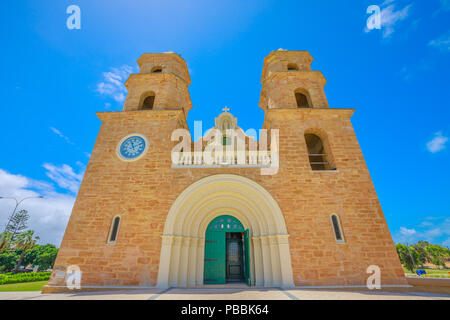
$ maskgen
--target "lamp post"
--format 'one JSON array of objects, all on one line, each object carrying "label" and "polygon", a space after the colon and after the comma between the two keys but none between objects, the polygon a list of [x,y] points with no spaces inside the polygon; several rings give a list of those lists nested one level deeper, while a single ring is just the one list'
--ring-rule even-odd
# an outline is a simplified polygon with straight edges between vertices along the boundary
[{"label": "lamp post", "polygon": [[6,233],[7,230],[11,221],[15,214],[18,207],[23,201],[34,198],[45,198],[42,196],[38,196],[28,197],[24,198],[19,201],[16,198],[12,197],[1,197],[0,195],[0,199],[10,199],[15,200],[16,204],[16,205],[12,214],[9,219],[1,238],[0,243],[0,249],[2,249],[4,245],[4,240]]}]

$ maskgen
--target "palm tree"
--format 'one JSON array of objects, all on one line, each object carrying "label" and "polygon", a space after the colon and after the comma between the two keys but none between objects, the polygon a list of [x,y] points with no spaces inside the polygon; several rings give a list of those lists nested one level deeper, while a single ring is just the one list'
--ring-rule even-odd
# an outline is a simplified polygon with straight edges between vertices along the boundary
[{"label": "palm tree", "polygon": [[[12,242],[13,234],[7,231],[4,232],[6,232],[2,242],[0,245],[0,253],[9,251],[9,244]],[[2,234],[4,233],[0,233],[0,236],[4,235]]]},{"label": "palm tree", "polygon": [[35,246],[36,242],[39,238],[38,236],[34,236],[34,231],[32,230],[28,230],[18,235],[15,244],[16,249],[21,248],[22,252],[18,262],[15,269],[15,272],[17,272],[20,266],[24,256],[27,249],[33,248]]}]

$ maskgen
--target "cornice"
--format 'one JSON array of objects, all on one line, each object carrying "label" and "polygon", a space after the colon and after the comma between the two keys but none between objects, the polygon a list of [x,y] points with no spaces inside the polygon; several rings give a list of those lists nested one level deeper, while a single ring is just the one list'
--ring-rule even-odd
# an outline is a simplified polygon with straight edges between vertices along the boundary
[{"label": "cornice", "polygon": [[292,120],[307,119],[317,118],[320,119],[331,119],[336,118],[347,119],[351,117],[356,109],[348,108],[275,108],[273,109],[265,109],[265,116],[266,120],[270,120],[280,118]]},{"label": "cornice", "polygon": [[151,110],[123,111],[97,112],[95,113],[102,122],[107,121],[128,121],[132,120],[134,121],[157,120],[165,120],[176,119],[180,118],[185,121],[185,116],[184,111],[181,107],[177,109]]}]

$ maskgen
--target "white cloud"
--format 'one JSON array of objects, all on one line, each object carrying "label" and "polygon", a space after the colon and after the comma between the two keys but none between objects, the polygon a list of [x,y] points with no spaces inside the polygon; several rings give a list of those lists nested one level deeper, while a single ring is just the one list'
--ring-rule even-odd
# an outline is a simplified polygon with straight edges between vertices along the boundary
[{"label": "white cloud", "polygon": [[[35,234],[40,237],[39,243],[43,244],[47,243],[51,243],[59,246],[61,241],[76,197],[73,195],[56,192],[51,184],[46,182],[34,180],[24,176],[8,173],[7,171],[0,169],[0,196],[7,197],[13,197],[19,200],[28,197],[44,196],[44,199],[29,199],[21,203],[17,210],[26,209],[30,215],[30,219],[28,223],[29,228],[35,230]],[[2,232],[15,206],[14,200],[8,199],[0,199],[0,226]]]},{"label": "white cloud", "polygon": [[383,38],[389,38],[395,30],[394,31],[394,26],[399,22],[407,18],[412,5],[409,5],[400,10],[396,11],[394,9],[396,5],[392,4],[381,10],[381,26],[383,30]]},{"label": "white cloud", "polygon": [[[412,7],[412,3],[399,10],[395,10],[395,3],[394,5],[395,0],[385,0],[381,5],[382,8],[380,12],[381,20],[381,28],[383,31],[383,38],[389,38],[394,33],[396,24],[406,19],[409,15],[410,11]],[[369,32],[376,29],[371,30],[366,27],[364,32]]]},{"label": "white cloud", "polygon": [[401,227],[400,230],[400,234],[407,236],[410,236],[416,234],[416,230],[414,229],[408,229],[404,227]]},{"label": "white cloud", "polygon": [[80,172],[76,173],[72,167],[66,164],[61,165],[59,167],[50,163],[46,163],[42,166],[47,170],[46,175],[52,180],[61,188],[68,190],[75,194],[77,193],[82,179],[84,174],[85,167],[81,162],[76,163],[81,167]]},{"label": "white cloud", "polygon": [[54,132],[57,135],[63,139],[69,144],[73,144],[75,143],[71,142],[69,138],[63,134],[62,133],[61,131],[53,127],[50,127],[50,130]]},{"label": "white cloud", "polygon": [[[433,243],[438,243],[440,242],[444,245],[450,243],[450,218],[433,218],[435,221],[435,223],[429,223],[429,221],[425,221],[418,225],[413,228],[401,227],[393,236],[395,242],[406,243],[413,244],[420,240],[424,240]],[[428,216],[425,220],[430,220]],[[442,237],[447,240],[442,241]]]},{"label": "white cloud", "polygon": [[428,44],[430,46],[438,49],[445,52],[450,52],[450,31],[447,31],[447,32],[438,38],[430,41]]},{"label": "white cloud", "polygon": [[[111,68],[111,71],[107,72],[103,72],[103,81],[97,84],[96,91],[101,94],[113,99],[117,102],[121,103],[125,101],[126,93],[127,92],[124,83],[129,76],[134,70],[131,66],[125,65],[119,68]],[[109,108],[111,104],[104,105]]]},{"label": "white cloud", "polygon": [[414,239],[416,238],[417,232],[415,229],[409,229],[405,227],[400,227],[399,231],[397,233],[396,237],[398,240],[398,242],[407,243],[415,242]]},{"label": "white cloud", "polygon": [[424,221],[419,225],[422,227],[428,227],[433,226],[433,223],[429,221]]},{"label": "white cloud", "polygon": [[443,132],[436,132],[434,138],[426,144],[428,150],[432,153],[435,153],[440,151],[446,148],[446,144],[448,140],[448,137],[443,136],[442,133]]},{"label": "white cloud", "polygon": [[[65,142],[76,147],[77,150],[80,150],[80,148],[73,143],[70,139],[61,132],[62,131],[54,127],[49,127],[50,130],[64,140],[65,140]],[[87,152],[83,152],[84,155],[88,158],[90,158],[90,153]]]}]

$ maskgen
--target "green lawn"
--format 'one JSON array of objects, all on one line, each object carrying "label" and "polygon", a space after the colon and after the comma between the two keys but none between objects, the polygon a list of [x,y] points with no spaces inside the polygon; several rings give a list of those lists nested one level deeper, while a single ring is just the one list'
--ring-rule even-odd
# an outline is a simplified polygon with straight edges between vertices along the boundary
[{"label": "green lawn", "polygon": [[[434,269],[429,268],[425,268],[417,267],[417,269],[424,270],[428,273],[426,274],[437,274],[435,273],[442,274],[448,274],[449,271],[450,273],[450,269],[448,268],[442,269],[432,268]],[[411,273],[411,271],[405,267],[403,265],[403,270],[408,273]]]},{"label": "green lawn", "polygon": [[[450,280],[450,275],[446,274],[427,274],[420,276],[420,277],[424,277],[431,278],[449,278]],[[406,276],[411,277],[419,277],[419,276],[417,274],[407,273],[406,272]]]},{"label": "green lawn", "polygon": [[[449,275],[450,269],[446,268],[447,269],[436,269],[422,268],[418,268],[418,269],[427,271],[426,272],[426,275],[421,276],[424,277],[433,277],[446,278],[450,278],[450,273]],[[417,278],[417,274],[415,272],[414,274],[403,266],[404,271],[407,276],[416,276]]]},{"label": "green lawn", "polygon": [[450,269],[425,269],[427,268],[423,269],[424,270],[428,273],[426,274],[448,274],[449,271],[450,273]]},{"label": "green lawn", "polygon": [[37,282],[32,282],[18,283],[10,284],[0,285],[0,292],[19,291],[41,291],[43,286],[47,285],[48,281],[39,281]]}]

